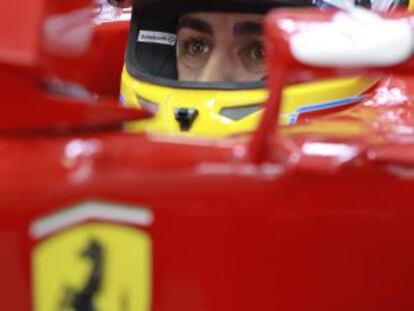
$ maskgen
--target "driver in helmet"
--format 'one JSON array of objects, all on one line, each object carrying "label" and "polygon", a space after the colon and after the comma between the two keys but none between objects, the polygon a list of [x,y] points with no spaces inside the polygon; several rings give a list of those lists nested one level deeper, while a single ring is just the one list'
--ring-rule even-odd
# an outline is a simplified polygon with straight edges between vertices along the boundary
[{"label": "driver in helmet", "polygon": [[[263,37],[261,24],[265,13],[273,8],[307,6],[314,5],[308,0],[140,0],[134,2],[125,62],[121,85],[121,101],[126,105],[151,111],[155,115],[150,119],[129,124],[129,130],[138,131],[161,132],[171,134],[207,136],[225,136],[253,131],[259,120],[268,93],[265,87],[266,69],[264,65],[264,56]],[[340,99],[357,96],[372,84],[372,80],[361,78],[354,78],[287,87],[282,108],[282,123],[295,122],[300,112],[309,106],[324,103],[336,102]]]},{"label": "driver in helmet", "polygon": [[178,79],[182,81],[212,82],[223,81],[259,81],[265,79],[264,52],[261,22],[263,18],[262,14],[232,13],[195,12],[183,15],[178,21],[177,30],[177,67]]}]

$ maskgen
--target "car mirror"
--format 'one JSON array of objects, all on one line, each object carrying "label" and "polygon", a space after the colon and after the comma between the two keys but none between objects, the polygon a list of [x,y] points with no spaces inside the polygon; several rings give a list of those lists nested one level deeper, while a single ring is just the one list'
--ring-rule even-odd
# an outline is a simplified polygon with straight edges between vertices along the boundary
[{"label": "car mirror", "polygon": [[400,11],[379,14],[363,8],[353,7],[346,9],[334,9],[323,11],[315,8],[301,9],[281,9],[273,11],[266,17],[265,24],[269,97],[260,123],[253,137],[250,147],[250,160],[257,163],[267,161],[274,142],[273,136],[277,135],[275,116],[279,117],[283,88],[289,84],[327,78],[357,75],[375,75],[383,73],[414,75],[414,60],[412,56],[414,47],[414,14]]},{"label": "car mirror", "polygon": [[[274,11],[267,17],[265,27],[268,40],[268,49],[270,74],[275,65],[289,68],[289,78],[307,79],[322,74],[342,75],[358,73],[366,73],[370,68],[372,72],[391,71],[403,66],[412,68],[411,64],[414,47],[414,14],[405,12],[384,13],[380,14],[360,7],[354,7],[347,10],[338,10],[322,11],[317,9],[287,10]],[[303,75],[305,70],[308,75]]]}]

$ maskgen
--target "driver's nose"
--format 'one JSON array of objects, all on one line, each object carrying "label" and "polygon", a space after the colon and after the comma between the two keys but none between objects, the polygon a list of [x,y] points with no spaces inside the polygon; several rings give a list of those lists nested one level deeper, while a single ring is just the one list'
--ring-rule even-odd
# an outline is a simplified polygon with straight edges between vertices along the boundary
[{"label": "driver's nose", "polygon": [[238,81],[236,73],[237,71],[235,67],[236,65],[230,53],[226,53],[225,51],[214,51],[210,56],[208,61],[199,77],[199,82],[213,82],[228,81],[226,82],[234,81]]}]

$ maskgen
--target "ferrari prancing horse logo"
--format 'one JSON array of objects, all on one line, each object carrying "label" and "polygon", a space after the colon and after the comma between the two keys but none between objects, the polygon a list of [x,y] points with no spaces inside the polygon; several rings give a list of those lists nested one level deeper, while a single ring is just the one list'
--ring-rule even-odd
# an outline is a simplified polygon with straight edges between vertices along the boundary
[{"label": "ferrari prancing horse logo", "polygon": [[33,255],[34,305],[36,311],[146,311],[150,309],[150,251],[151,247],[148,235],[131,227],[111,224],[97,223],[95,224],[87,224],[64,231],[42,241],[35,247]]},{"label": "ferrari prancing horse logo", "polygon": [[70,287],[65,288],[64,298],[60,309],[64,310],[71,309],[78,311],[97,311],[94,301],[94,297],[99,293],[101,286],[103,275],[103,265],[104,261],[102,244],[92,238],[85,249],[81,252],[81,256],[90,260],[92,265],[90,274],[84,286],[79,292]]}]

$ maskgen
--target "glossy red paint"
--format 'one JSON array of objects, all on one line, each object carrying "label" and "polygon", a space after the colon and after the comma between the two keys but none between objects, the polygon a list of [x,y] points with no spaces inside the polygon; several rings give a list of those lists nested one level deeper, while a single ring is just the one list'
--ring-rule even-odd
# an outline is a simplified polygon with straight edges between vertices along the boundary
[{"label": "glossy red paint", "polygon": [[[0,272],[3,277],[0,287],[2,305],[5,310],[33,310],[32,254],[38,241],[29,231],[34,221],[84,201],[106,201],[146,207],[153,213],[154,221],[150,226],[139,228],[149,233],[152,241],[152,282],[151,311],[190,310],[412,310],[414,306],[414,253],[413,138],[414,129],[413,105],[410,96],[414,81],[410,78],[386,78],[366,101],[347,111],[303,124],[275,131],[273,119],[278,110],[281,84],[287,72],[269,61],[273,69],[270,84],[273,89],[261,126],[255,134],[220,140],[177,139],[109,130],[94,131],[81,126],[82,131],[73,132],[73,124],[91,125],[91,118],[99,119],[93,125],[105,126],[116,121],[144,117],[139,113],[113,108],[107,119],[107,107],[98,95],[96,104],[85,109],[86,99],[75,101],[62,95],[55,101],[47,101],[50,95],[36,83],[42,77],[40,68],[23,68],[8,64],[0,69],[2,134],[0,138],[0,243],[1,247]],[[106,38],[102,41],[94,40],[84,61],[90,70],[81,70],[66,60],[49,65],[62,80],[83,83],[99,94],[109,82],[98,64],[93,63],[94,55],[100,55],[102,46],[112,46],[107,40],[115,40],[117,31],[125,36],[125,27],[105,25],[113,35],[106,37],[104,28],[97,28],[97,37]],[[331,124],[359,129],[346,134],[335,131],[319,131]],[[114,104],[118,82],[113,79],[107,99]],[[56,135],[56,124],[64,124],[65,134]],[[47,132],[34,133],[43,122],[47,122]],[[307,11],[308,16],[320,16],[319,12]],[[47,120],[40,118],[43,111],[49,112]],[[58,113],[62,106],[68,109],[64,115]],[[388,101],[382,101],[384,94],[389,94]],[[268,21],[280,18],[276,13]],[[129,256],[127,250],[118,256]],[[87,219],[90,223],[103,220]],[[19,129],[18,135],[9,131]],[[294,21],[297,15],[289,13]],[[21,115],[15,114],[19,106]],[[107,58],[97,57],[100,62]]]},{"label": "glossy red paint", "polygon": [[[0,130],[5,132],[24,131],[49,131],[61,133],[69,129],[94,128],[101,126],[111,127],[123,121],[148,117],[149,113],[136,110],[120,108],[118,100],[119,88],[119,73],[122,69],[123,57],[128,26],[125,22],[120,23],[97,25],[93,30],[94,35],[91,43],[91,48],[81,55],[71,55],[69,50],[67,55],[59,56],[50,55],[43,47],[43,41],[42,32],[45,21],[51,16],[65,16],[65,11],[68,16],[75,10],[89,10],[93,13],[92,7],[87,6],[91,1],[76,1],[78,2],[64,1],[53,5],[44,1],[33,1],[24,8],[18,11],[15,7],[12,13],[31,14],[27,23],[18,23],[14,29],[13,38],[9,37],[11,32],[5,29],[0,34],[0,40],[7,40],[9,45],[0,46],[0,53],[8,57],[0,60],[0,80],[1,90],[0,99],[2,103],[0,110]],[[31,42],[32,38],[38,40],[29,47],[23,47],[18,44],[23,41]],[[35,28],[31,20],[37,18]],[[89,23],[92,30],[93,24],[90,18]],[[25,32],[29,30],[37,35]],[[43,14],[37,13],[40,9]]]}]

